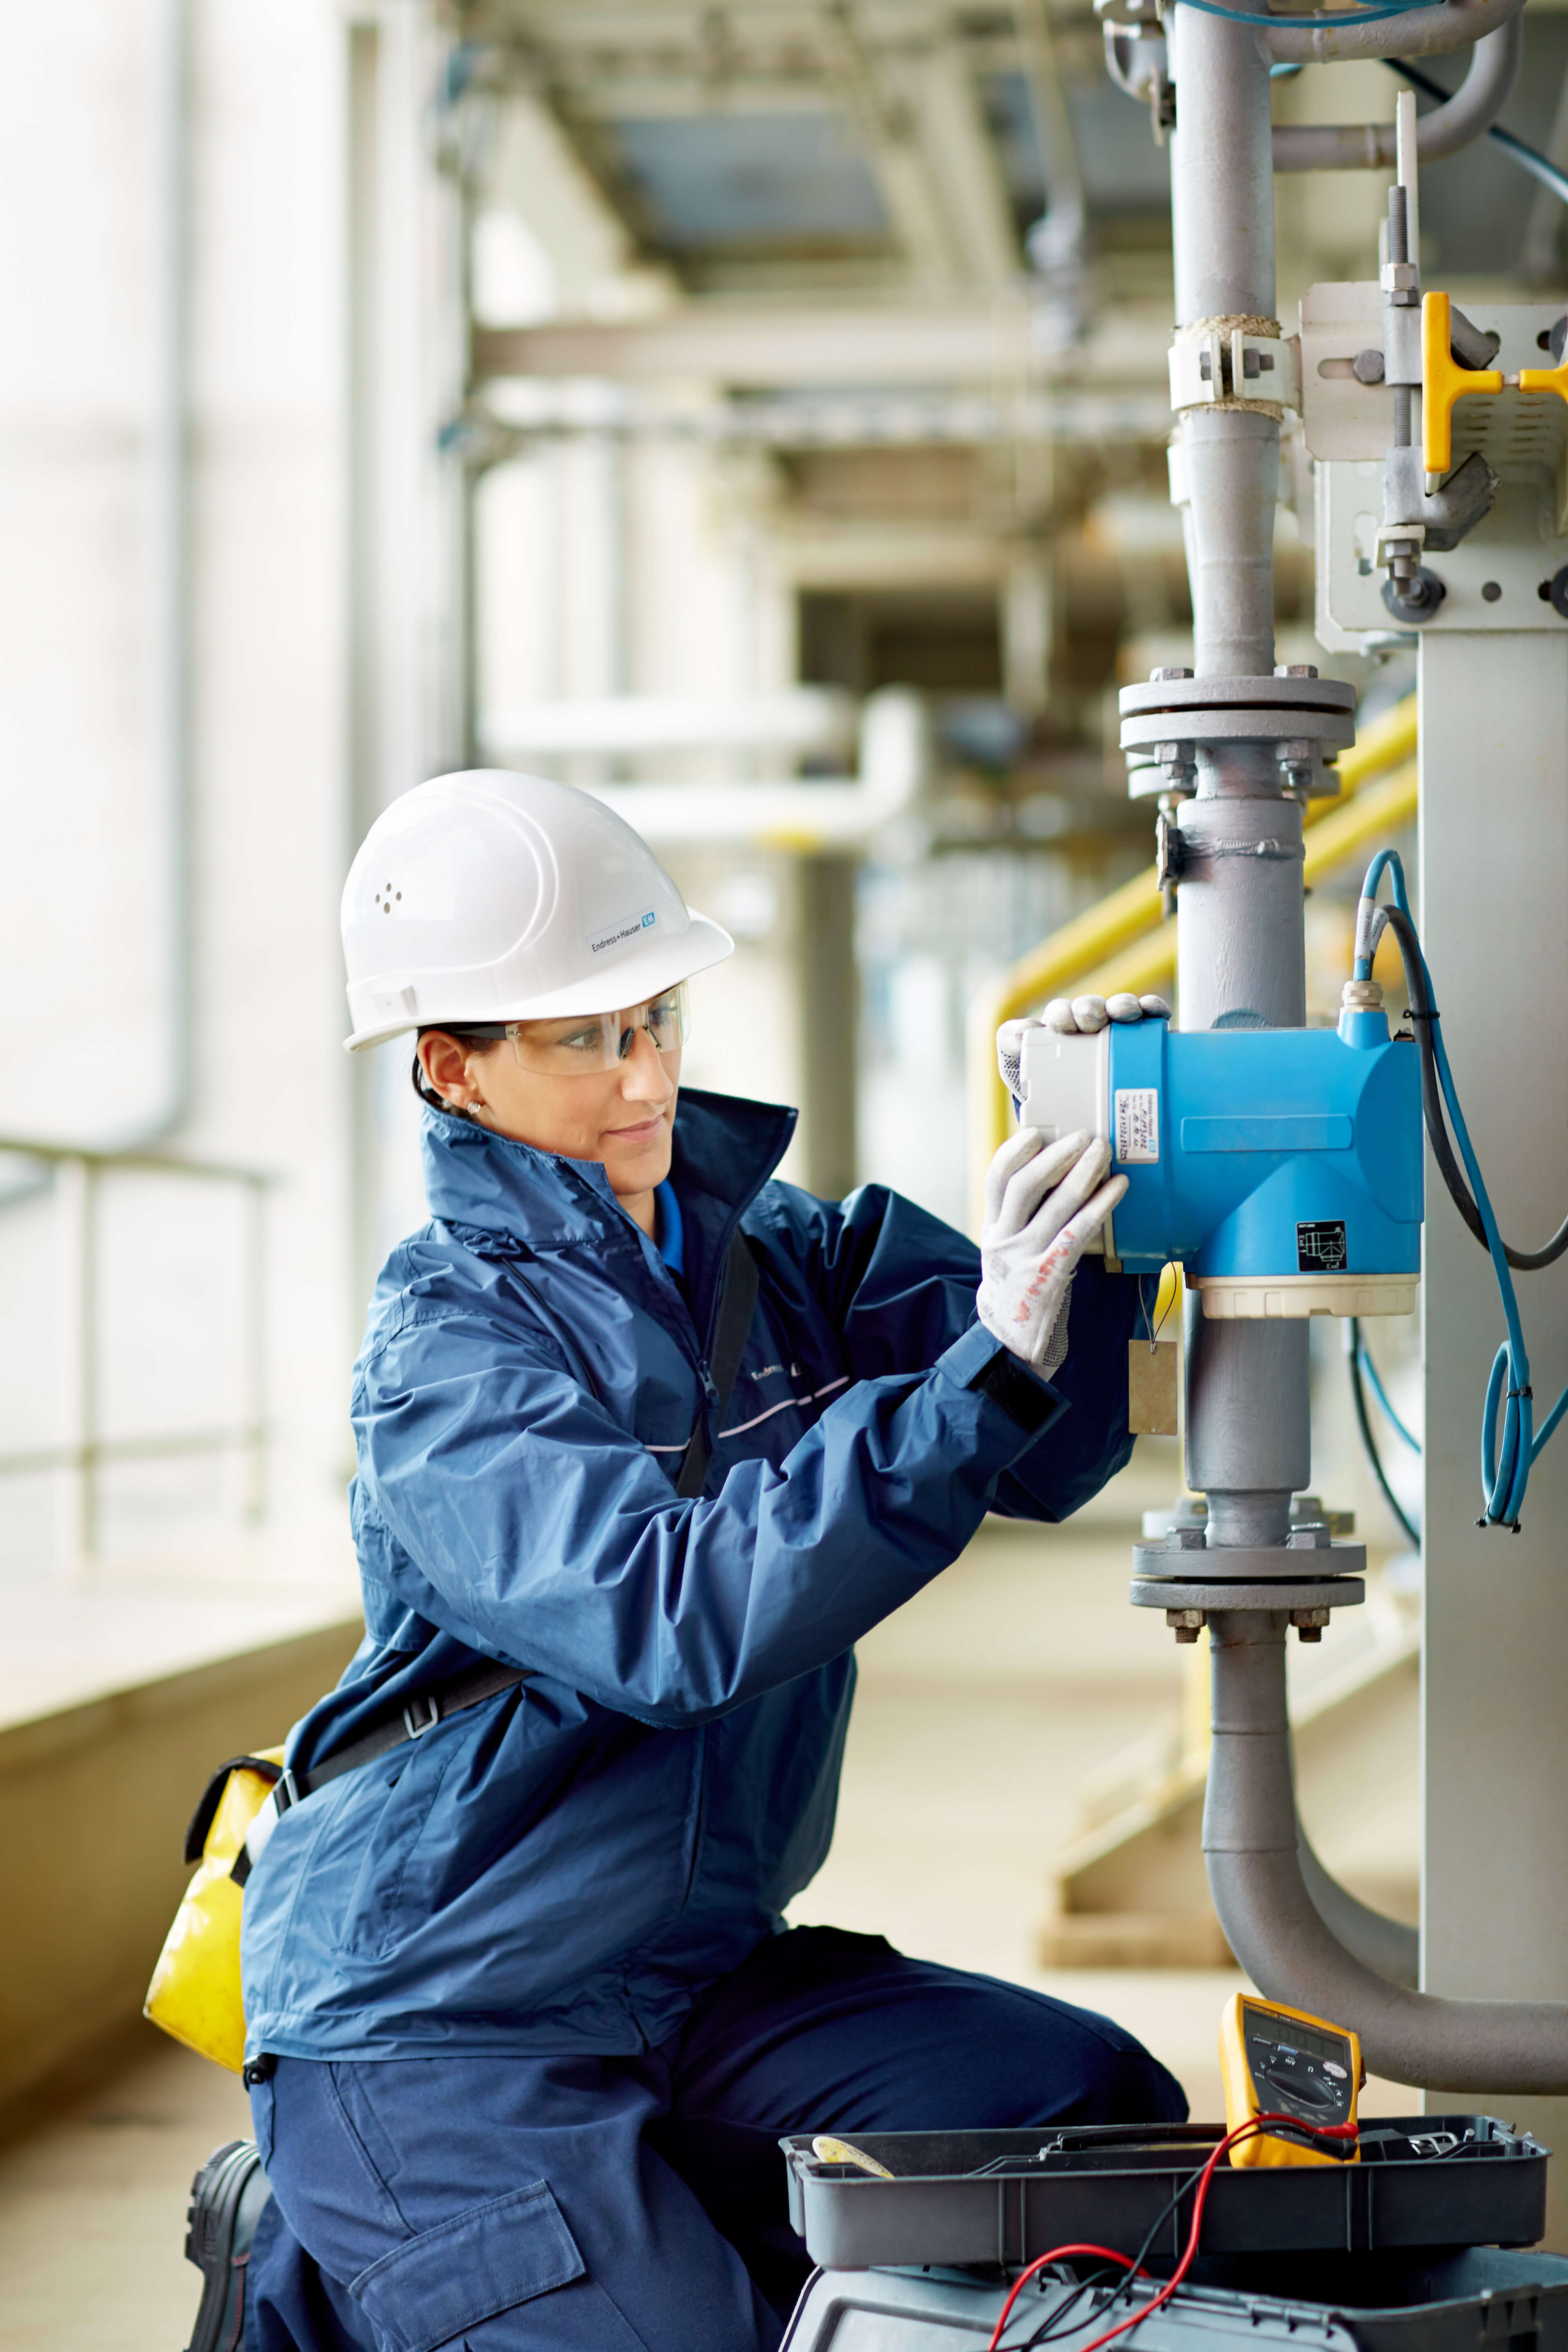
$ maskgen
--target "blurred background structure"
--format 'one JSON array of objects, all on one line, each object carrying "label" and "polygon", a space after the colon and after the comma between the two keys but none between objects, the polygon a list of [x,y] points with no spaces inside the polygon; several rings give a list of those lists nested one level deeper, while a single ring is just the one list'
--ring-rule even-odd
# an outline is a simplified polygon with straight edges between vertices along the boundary
[{"label": "blurred background structure", "polygon": [[[1112,86],[1089,0],[79,0],[68,9],[0,0],[0,773],[6,850],[0,882],[0,1572],[9,1630],[0,1677],[0,1820],[28,1916],[0,1973],[0,2113],[29,2130],[84,2078],[100,2105],[180,1886],[179,1827],[211,1760],[281,1734],[353,1646],[346,1378],[376,1265],[423,1211],[403,1055],[344,1056],[337,897],[354,845],[391,797],[446,768],[509,764],[602,791],[638,825],[739,952],[695,989],[689,1080],[802,1106],[785,1175],[827,1194],[881,1181],[966,1225],[989,1100],[984,1040],[1015,968],[1077,920],[1050,989],[1162,949],[1150,803],[1130,799],[1114,714],[1119,686],[1191,656],[1180,521],[1168,502],[1169,189],[1157,114]],[[1164,1633],[1124,1609],[1127,1528],[1181,1490],[1177,1447],[1155,1438],[1079,1531],[987,1532],[954,1575],[870,1643],[838,1852],[799,1909],[1008,1973],[1077,1963],[1069,1989],[1121,2009],[1212,2105],[1210,2032],[1222,1967],[1190,1825],[1205,1734]],[[1384,1555],[1382,1603],[1323,1644],[1316,1702],[1387,1753],[1384,1812],[1348,1819],[1327,1764],[1311,1829],[1350,1882],[1414,1916],[1416,1568],[1357,1447],[1338,1328],[1321,1326],[1315,1486]],[[1561,283],[1560,206],[1484,144],[1423,178],[1422,250],[1458,298]],[[1299,452],[1278,518],[1280,656],[1352,678],[1386,748],[1357,775],[1411,822],[1408,654],[1336,661],[1314,642],[1310,461]],[[1365,171],[1279,183],[1281,316],[1310,281],[1363,274],[1390,174]],[[1512,128],[1568,162],[1568,10],[1531,0]],[[1361,866],[1341,847],[1309,878],[1309,1002],[1336,1003]],[[1281,120],[1393,119],[1394,78],[1374,62],[1284,80]],[[1375,1343],[1394,1405],[1415,1394],[1419,1332],[1395,1323]],[[39,2239],[26,2139],[0,2174],[0,2214]],[[131,2101],[147,2128],[219,2137],[163,2088]],[[1129,1851],[1144,1899],[1075,1878]],[[133,2231],[164,2230],[173,2303],[184,2294],[177,2203]],[[134,2312],[117,2336],[99,2313],[82,2343],[153,2342]],[[0,2344],[76,2342],[57,2332],[0,2317]],[[907,1769],[942,1722],[941,1789]],[[1133,917],[1097,930],[1093,909],[1131,884]],[[1133,1924],[1065,1934],[1100,1910]]]}]

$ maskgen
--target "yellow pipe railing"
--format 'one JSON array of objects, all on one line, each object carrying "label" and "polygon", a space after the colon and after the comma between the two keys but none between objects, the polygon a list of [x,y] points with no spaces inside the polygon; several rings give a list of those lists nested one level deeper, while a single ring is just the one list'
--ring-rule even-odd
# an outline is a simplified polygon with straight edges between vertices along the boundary
[{"label": "yellow pipe railing", "polygon": [[[1011,1104],[996,1073],[994,1038],[1000,1023],[1030,1011],[1055,994],[1156,991],[1175,971],[1175,928],[1165,920],[1152,865],[1043,941],[971,1002],[967,1045],[969,1130],[975,1142],[973,1202],[981,1199],[984,1169],[1012,1124]],[[1408,824],[1416,809],[1416,700],[1412,695],[1381,716],[1340,760],[1340,798],[1309,803],[1302,821],[1310,830],[1303,877],[1308,887],[1363,849],[1374,835]],[[1397,762],[1399,771],[1373,791],[1363,788]]]}]

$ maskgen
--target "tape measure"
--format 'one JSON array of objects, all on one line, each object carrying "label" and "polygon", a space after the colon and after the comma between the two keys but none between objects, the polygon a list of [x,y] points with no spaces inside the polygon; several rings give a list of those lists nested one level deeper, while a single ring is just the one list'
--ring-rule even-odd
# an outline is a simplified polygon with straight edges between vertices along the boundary
[{"label": "tape measure", "polygon": [[[1220,2058],[1228,2131],[1261,2114],[1299,2118],[1303,2125],[1341,2129],[1356,2125],[1356,2096],[1365,2076],[1355,2032],[1248,1994],[1237,1994],[1227,2002],[1221,2021]],[[1287,2129],[1259,2132],[1238,2143],[1229,2156],[1233,2166],[1312,2166],[1359,2161],[1359,2147],[1346,2135],[1344,2154],[1291,2137]]]}]

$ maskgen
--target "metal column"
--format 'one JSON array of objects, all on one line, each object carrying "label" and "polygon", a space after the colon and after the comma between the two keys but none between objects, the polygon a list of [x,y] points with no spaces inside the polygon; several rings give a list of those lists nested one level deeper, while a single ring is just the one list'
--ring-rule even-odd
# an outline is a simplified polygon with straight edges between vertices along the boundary
[{"label": "metal column", "polygon": [[[1549,1444],[1531,1477],[1521,1535],[1479,1530],[1479,1421],[1488,1372],[1503,1328],[1489,1262],[1462,1225],[1429,1161],[1426,1245],[1426,1374],[1423,1987],[1445,1994],[1562,2000],[1568,1979],[1568,1439]],[[1505,1237],[1519,1246],[1538,1247],[1568,1205],[1568,632],[1448,632],[1421,645],[1421,926],[1460,1096]],[[1568,1375],[1568,1264],[1516,1277],[1531,1353],[1537,1428]],[[1568,2249],[1568,2099],[1505,2095],[1475,2101],[1530,2128],[1554,2148],[1547,2244]]]}]

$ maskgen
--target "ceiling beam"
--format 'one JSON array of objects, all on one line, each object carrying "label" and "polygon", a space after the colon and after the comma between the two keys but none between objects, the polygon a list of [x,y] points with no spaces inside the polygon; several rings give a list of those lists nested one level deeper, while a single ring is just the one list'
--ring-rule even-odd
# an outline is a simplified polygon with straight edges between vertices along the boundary
[{"label": "ceiling beam", "polygon": [[594,378],[640,383],[681,378],[747,390],[826,386],[979,386],[1004,395],[1052,375],[1079,389],[1163,383],[1167,373],[1168,310],[1157,304],[1122,305],[1099,323],[1060,370],[1046,370],[1032,346],[1032,304],[1020,296],[953,296],[942,300],[807,304],[715,299],[690,301],[676,310],[641,320],[555,322],[522,328],[480,328],[474,335],[473,381],[504,378]]}]

